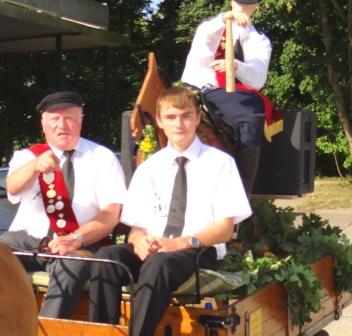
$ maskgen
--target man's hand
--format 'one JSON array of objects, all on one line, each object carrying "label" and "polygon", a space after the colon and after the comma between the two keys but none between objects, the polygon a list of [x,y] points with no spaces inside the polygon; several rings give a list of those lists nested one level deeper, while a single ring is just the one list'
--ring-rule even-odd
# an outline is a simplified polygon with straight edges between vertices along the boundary
[{"label": "man's hand", "polygon": [[135,254],[143,261],[148,257],[153,254],[157,252],[159,252],[159,250],[161,246],[156,238],[152,236],[148,235],[138,234],[140,235],[136,236],[133,242],[134,250]]},{"label": "man's hand", "polygon": [[226,22],[227,19],[233,20],[235,21],[237,25],[244,27],[245,27],[251,24],[251,20],[249,15],[244,12],[239,10],[235,11],[229,11],[224,14],[224,21]]},{"label": "man's hand", "polygon": [[6,181],[8,191],[11,195],[16,196],[31,187],[38,177],[39,173],[46,173],[53,172],[60,169],[59,166],[59,160],[50,149],[44,153],[35,158],[31,161],[23,166],[13,171],[7,176]]},{"label": "man's hand", "polygon": [[183,237],[169,238],[163,237],[158,239],[159,243],[161,246],[158,252],[172,252],[182,250],[188,248],[189,248],[189,237]]},{"label": "man's hand", "polygon": [[148,235],[140,235],[135,238],[133,243],[134,247],[134,251],[137,256],[143,261],[153,254],[159,252],[173,252],[188,248],[189,248],[189,237],[179,237],[173,238],[159,237],[155,237]]},{"label": "man's hand", "polygon": [[59,160],[55,155],[52,150],[48,150],[42,154],[37,157],[34,161],[34,170],[37,174],[42,173],[46,173],[53,172],[60,169],[59,166]]},{"label": "man's hand", "polygon": [[58,254],[63,256],[75,251],[79,250],[81,248],[81,244],[79,240],[75,239],[72,235],[68,234],[69,235],[61,236],[57,237],[50,241],[48,245],[50,253]]},{"label": "man's hand", "polygon": [[[226,71],[226,63],[225,59],[218,59],[220,60],[215,60],[215,61],[211,63],[212,68],[216,71],[218,71],[222,72]],[[237,62],[235,60],[234,65],[235,71],[237,70],[238,66]]]}]

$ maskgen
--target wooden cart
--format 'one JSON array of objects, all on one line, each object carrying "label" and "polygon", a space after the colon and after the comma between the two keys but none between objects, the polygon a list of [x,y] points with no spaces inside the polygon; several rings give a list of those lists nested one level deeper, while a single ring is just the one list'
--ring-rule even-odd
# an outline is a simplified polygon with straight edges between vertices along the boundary
[{"label": "wooden cart", "polygon": [[[334,260],[330,257],[326,257],[312,265],[312,270],[322,282],[325,296],[321,301],[321,310],[311,316],[312,320],[301,328],[292,326],[287,306],[287,294],[283,286],[278,283],[271,284],[261,289],[249,296],[231,299],[225,304],[218,304],[214,298],[203,298],[201,305],[181,305],[171,304],[157,329],[156,335],[211,335],[226,336],[230,335],[243,336],[282,336],[315,335],[328,324],[339,317],[343,308],[352,303],[352,295],[347,293],[338,298],[334,284]],[[128,325],[130,314],[129,300],[123,301],[122,306],[121,325],[115,326],[111,325],[91,323],[87,322],[88,298],[83,297],[73,317],[82,321],[39,318],[38,335],[43,336],[47,335],[54,336],[79,335],[85,336],[108,335],[128,335]],[[43,298],[43,291],[37,289],[37,301],[39,306]]]}]

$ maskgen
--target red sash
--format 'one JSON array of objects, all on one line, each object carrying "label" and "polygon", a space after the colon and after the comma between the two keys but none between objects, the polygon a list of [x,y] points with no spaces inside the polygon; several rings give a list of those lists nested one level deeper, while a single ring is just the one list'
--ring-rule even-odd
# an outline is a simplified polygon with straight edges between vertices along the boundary
[{"label": "red sash", "polygon": [[[268,142],[271,142],[273,136],[283,131],[283,117],[281,113],[277,111],[274,105],[270,99],[266,96],[255,89],[241,83],[235,83],[236,89],[254,94],[261,98],[264,106],[265,120],[264,131],[264,135]],[[226,33],[225,29],[215,55],[215,60],[221,59],[225,59]],[[226,71],[215,71],[218,84],[220,88],[226,88]]]},{"label": "red sash", "polygon": [[[61,170],[59,170],[54,172],[45,174],[41,173],[38,177],[44,208],[50,222],[51,228],[57,235],[65,235],[75,231],[79,226],[71,205],[63,175]],[[37,144],[28,148],[36,157],[51,149],[47,144]]]}]

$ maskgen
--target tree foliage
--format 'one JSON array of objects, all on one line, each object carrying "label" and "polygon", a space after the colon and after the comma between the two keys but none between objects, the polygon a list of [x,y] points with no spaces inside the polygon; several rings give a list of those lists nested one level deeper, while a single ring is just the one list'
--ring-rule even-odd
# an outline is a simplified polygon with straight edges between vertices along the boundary
[{"label": "tree foliage", "polygon": [[[342,169],[342,162],[345,168],[349,168],[351,160],[350,130],[351,100],[351,75],[352,71],[351,50],[351,21],[352,3],[335,0],[315,0],[308,2],[296,0],[264,0],[254,19],[257,28],[269,36],[273,45],[272,60],[267,84],[264,90],[280,108],[306,109],[316,113],[318,126],[318,136],[317,140],[318,158],[324,157],[319,163],[319,172],[324,174],[337,172],[331,168],[335,163],[340,176],[349,173],[348,169]],[[157,41],[160,64],[165,65],[164,56],[166,56],[167,68],[172,68],[169,63],[174,61],[172,76],[174,80],[180,78],[184,62],[196,27],[203,20],[229,7],[229,1],[204,0],[187,1],[182,2],[174,16],[173,46],[165,36],[160,34],[169,14],[162,12],[166,9],[162,5],[153,22],[155,34],[159,33]],[[175,57],[170,58],[171,52]]]},{"label": "tree foliage", "polygon": [[[316,144],[320,153],[328,154],[335,162],[340,175],[347,174],[349,170],[342,171],[341,162],[346,169],[350,167],[350,160],[352,149],[348,139],[351,139],[351,75],[352,71],[351,62],[351,29],[347,23],[348,12],[351,12],[352,2],[346,3],[342,1],[326,0],[315,0],[307,2],[296,0],[286,0],[278,1],[266,0],[263,4],[264,9],[257,17],[257,22],[270,37],[273,43],[274,50],[269,79],[265,90],[280,107],[306,109],[316,113],[318,124],[318,136]],[[325,164],[329,157],[325,156]]]},{"label": "tree foliage", "polygon": [[[258,30],[265,32],[272,41],[273,51],[269,76],[264,91],[279,107],[311,110],[316,114],[318,123],[318,136],[317,140],[319,172],[323,174],[336,173],[331,167],[336,166],[340,175],[348,174],[351,163],[352,139],[351,123],[352,71],[352,0],[314,0],[310,1],[290,0],[263,0],[259,10],[253,19]],[[131,0],[127,1],[109,1],[111,30],[128,34],[132,41],[132,47],[124,50],[109,50],[109,80],[111,85],[110,110],[106,105],[104,58],[105,50],[86,50],[65,52],[63,61],[64,71],[64,88],[78,90],[86,100],[84,135],[116,149],[119,145],[121,112],[132,108],[146,70],[147,53],[151,51],[156,53],[159,64],[172,81],[179,81],[196,27],[203,20],[229,7],[230,2],[226,0],[162,0],[157,10],[152,13],[150,0]],[[0,136],[0,156],[8,160],[14,147],[37,141],[41,137],[35,105],[44,94],[58,88],[54,52],[23,55],[19,54],[0,55],[0,72],[2,80],[0,87],[0,117],[2,121]]]}]

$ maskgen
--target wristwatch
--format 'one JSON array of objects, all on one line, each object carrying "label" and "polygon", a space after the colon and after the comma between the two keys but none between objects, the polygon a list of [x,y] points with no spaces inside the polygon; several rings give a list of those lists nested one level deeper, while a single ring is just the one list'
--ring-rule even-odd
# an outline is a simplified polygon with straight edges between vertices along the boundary
[{"label": "wristwatch", "polygon": [[83,238],[82,234],[81,234],[77,232],[71,232],[71,236],[75,239],[79,241],[81,245],[82,248],[83,246]]},{"label": "wristwatch", "polygon": [[193,236],[191,236],[189,240],[189,243],[191,248],[195,248],[197,249],[202,247],[203,245],[203,244],[197,237]]}]

